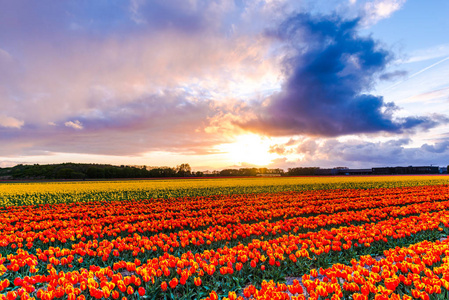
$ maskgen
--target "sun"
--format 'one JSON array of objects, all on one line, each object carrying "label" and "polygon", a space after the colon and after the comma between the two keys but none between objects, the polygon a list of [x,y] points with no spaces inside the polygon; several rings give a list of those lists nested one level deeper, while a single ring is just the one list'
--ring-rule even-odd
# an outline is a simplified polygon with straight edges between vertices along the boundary
[{"label": "sun", "polygon": [[241,135],[236,138],[235,142],[226,144],[219,145],[219,149],[225,153],[230,161],[235,164],[240,164],[244,163],[251,164],[259,166],[263,166],[267,165],[273,161],[277,156],[276,154],[270,152],[270,140],[255,134],[244,134],[246,135]]}]

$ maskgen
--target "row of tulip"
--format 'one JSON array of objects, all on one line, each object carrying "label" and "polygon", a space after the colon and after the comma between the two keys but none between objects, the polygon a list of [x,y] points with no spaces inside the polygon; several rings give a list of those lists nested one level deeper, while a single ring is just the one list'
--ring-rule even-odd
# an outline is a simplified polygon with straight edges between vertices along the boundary
[{"label": "row of tulip", "polygon": [[250,282],[258,286],[263,279],[280,279],[292,274],[303,274],[312,266],[327,268],[334,262],[348,261],[359,255],[379,253],[385,249],[427,239],[437,239],[449,225],[449,186],[435,186],[386,189],[295,192],[275,194],[219,196],[162,200],[81,203],[0,208],[0,294],[10,299],[33,297],[48,300],[55,298],[127,298],[151,297],[197,299],[208,295],[212,288],[223,295]]},{"label": "row of tulip", "polygon": [[[14,247],[41,248],[58,245],[65,245],[86,240],[103,239],[113,240],[117,237],[131,236],[135,233],[150,237],[160,233],[167,233],[152,243],[162,245],[177,243],[166,238],[171,233],[187,234],[190,243],[200,245],[206,243],[209,236],[225,226],[227,232],[230,226],[242,231],[248,230],[244,225],[266,221],[272,222],[314,214],[327,214],[342,211],[349,211],[425,202],[431,203],[449,199],[449,186],[436,186],[434,187],[416,187],[404,188],[404,194],[400,194],[398,190],[378,189],[374,191],[337,191],[333,199],[330,191],[317,192],[318,196],[328,197],[323,200],[305,198],[312,193],[289,193],[255,196],[207,197],[209,198],[176,200],[172,203],[165,201],[142,201],[103,203],[62,204],[51,206],[25,207],[9,207],[0,212],[0,217],[3,221],[0,225],[0,248],[10,245]],[[312,229],[324,217],[320,216],[317,221],[307,219]],[[177,241],[181,244],[186,243],[184,236]],[[198,236],[191,231],[204,233]],[[168,251],[171,247],[165,247],[164,251]],[[373,193],[378,192],[378,197]],[[217,205],[222,205],[218,210]],[[181,213],[178,209],[184,209]]]},{"label": "row of tulip", "polygon": [[[272,223],[263,222],[251,224],[234,224],[230,227],[216,226],[203,231],[180,231],[169,236],[161,234],[149,237],[134,234],[132,237],[120,238],[110,241],[106,240],[100,241],[96,240],[71,244],[71,248],[51,247],[44,250],[38,248],[35,253],[36,261],[42,265],[49,263],[53,265],[56,269],[73,268],[81,265],[80,262],[87,258],[90,262],[101,265],[107,265],[121,260],[125,257],[135,257],[139,259],[147,259],[161,255],[165,252],[171,252],[175,255],[179,255],[189,250],[199,250],[201,245],[212,249],[225,243],[231,245],[263,236],[267,238],[272,238],[282,234],[303,232],[321,227],[337,226],[343,224],[377,221],[391,217],[408,216],[425,212],[438,211],[449,209],[449,201],[432,203],[428,202],[418,203],[405,206],[393,206],[359,211],[341,212],[329,215],[321,215],[304,218],[296,218],[283,220]],[[92,261],[93,257],[97,261]]]},{"label": "row of tulip", "polygon": [[[74,297],[82,294],[96,298],[109,297],[115,290],[115,295],[127,295],[130,286],[133,292],[140,287],[154,295],[168,292],[177,296],[196,297],[206,293],[207,289],[220,287],[224,291],[224,287],[233,288],[247,278],[265,278],[282,277],[291,274],[306,271],[312,263],[324,267],[328,258],[333,258],[326,263],[342,260],[342,254],[349,258],[355,255],[373,252],[399,244],[414,235],[424,238],[436,238],[442,229],[440,223],[449,224],[449,212],[443,211],[399,219],[391,219],[376,223],[371,223],[359,226],[342,227],[296,235],[288,235],[267,241],[255,240],[247,245],[241,244],[231,248],[225,247],[196,253],[188,252],[178,257],[166,253],[158,258],[149,259],[142,264],[138,259],[133,262],[121,261],[105,268],[93,265],[89,265],[89,270],[82,268],[78,271],[57,272],[51,264],[48,265],[48,275],[33,275],[31,269],[35,265],[36,257],[27,256],[26,250],[22,250],[21,257],[10,257],[7,270],[13,272],[26,268],[30,269],[28,276],[18,276],[14,281],[14,285],[21,283],[21,293],[32,293],[37,291],[37,297],[44,299],[50,299],[61,296]],[[124,278],[121,274],[134,274]],[[198,289],[191,288],[199,285]],[[45,288],[38,289],[39,285]]]},{"label": "row of tulip", "polygon": [[[366,300],[374,299],[379,300],[445,299],[449,299],[449,240],[445,238],[442,242],[438,240],[434,242],[424,241],[405,247],[397,247],[384,251],[384,255],[376,259],[369,255],[361,256],[359,260],[352,259],[350,265],[338,263],[328,268],[313,269],[302,277],[294,280],[292,284],[279,283],[264,281],[259,289],[251,284],[243,290],[243,295],[238,297],[236,291],[231,291],[222,300],[265,299],[306,299],[312,300],[325,299],[339,300],[343,299]],[[216,299],[218,294],[212,290],[207,300]]]},{"label": "row of tulip", "polygon": [[297,191],[337,189],[360,189],[391,188],[407,186],[418,186],[447,184],[447,179],[443,176],[383,176],[357,177],[350,176],[344,177],[319,177],[245,178],[213,178],[148,180],[102,181],[43,182],[13,183],[1,182],[0,187],[0,206],[14,206],[44,204],[71,203],[103,201],[123,201],[123,200],[160,198],[193,197],[216,195],[275,193],[286,191]]}]

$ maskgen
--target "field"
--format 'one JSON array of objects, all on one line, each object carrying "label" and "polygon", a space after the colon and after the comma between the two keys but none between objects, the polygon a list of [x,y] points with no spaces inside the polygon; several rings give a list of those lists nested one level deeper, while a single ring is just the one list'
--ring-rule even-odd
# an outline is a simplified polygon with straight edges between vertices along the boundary
[{"label": "field", "polygon": [[179,179],[155,180],[102,181],[92,182],[79,181],[75,182],[23,183],[0,183],[0,206],[46,204],[125,200],[140,199],[149,199],[204,196],[211,195],[219,195],[261,193],[271,193],[287,191],[299,191],[329,189],[372,188],[385,188],[409,186],[448,184],[449,178],[444,176],[389,176],[349,177],[298,177],[276,178],[243,178],[191,179],[183,180]]},{"label": "field", "polygon": [[449,228],[449,176],[382,176],[378,177],[328,177],[204,179],[35,183],[0,183],[0,299],[10,299],[134,299],[323,299],[449,299],[449,241],[445,239]]}]

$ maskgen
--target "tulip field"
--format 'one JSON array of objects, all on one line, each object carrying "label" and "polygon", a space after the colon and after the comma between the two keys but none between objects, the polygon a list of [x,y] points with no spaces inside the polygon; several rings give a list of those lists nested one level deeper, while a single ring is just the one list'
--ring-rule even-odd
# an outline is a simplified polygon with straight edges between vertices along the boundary
[{"label": "tulip field", "polygon": [[335,177],[211,179],[22,183],[0,183],[0,299],[123,299],[304,299],[376,299],[449,299],[449,241],[446,237],[449,230],[449,176],[375,176],[369,177]]}]

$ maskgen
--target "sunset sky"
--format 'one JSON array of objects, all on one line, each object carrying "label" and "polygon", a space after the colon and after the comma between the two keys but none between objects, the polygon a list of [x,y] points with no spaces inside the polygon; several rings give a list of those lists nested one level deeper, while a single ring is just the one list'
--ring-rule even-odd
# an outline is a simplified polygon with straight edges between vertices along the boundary
[{"label": "sunset sky", "polygon": [[252,166],[279,168],[315,166],[324,168],[342,166],[354,168],[381,166],[449,165],[449,1],[445,0],[343,0],[339,1],[263,0],[156,0],[106,1],[0,0],[0,168],[22,164],[74,162],[122,165],[173,166],[188,162],[194,170],[214,170]]}]

